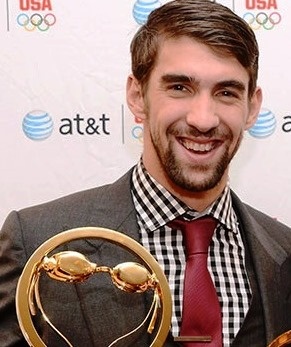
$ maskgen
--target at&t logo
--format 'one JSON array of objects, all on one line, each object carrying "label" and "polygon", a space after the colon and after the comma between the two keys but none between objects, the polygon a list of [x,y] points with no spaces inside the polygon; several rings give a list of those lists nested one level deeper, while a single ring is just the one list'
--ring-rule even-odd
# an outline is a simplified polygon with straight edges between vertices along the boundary
[{"label": "at&t logo", "polygon": [[47,112],[40,110],[33,110],[26,114],[24,118],[23,117],[22,127],[23,131],[27,137],[31,139],[32,140],[39,141],[47,139],[52,134],[53,130],[53,121],[51,117]]},{"label": "at&t logo", "polygon": [[273,112],[265,108],[262,108],[259,114],[256,122],[249,130],[249,134],[256,138],[265,138],[270,136],[275,132],[276,126],[276,118]]},{"label": "at&t logo", "polygon": [[76,136],[95,135],[109,136],[110,134],[109,127],[110,119],[104,112],[99,118],[91,117],[86,118],[78,114],[72,117],[61,118],[58,125],[54,126],[53,118],[45,111],[41,110],[34,110],[27,113],[23,119],[22,124],[22,128],[25,135],[30,139],[36,141],[41,141],[49,138],[52,134],[54,128],[56,128],[61,136]]},{"label": "at&t logo", "polygon": [[52,11],[53,11],[51,0],[19,0],[19,8],[22,12],[17,16],[16,20],[18,25],[22,27],[27,31],[31,32],[36,30],[41,31],[46,31],[53,26],[56,22],[56,18]]},{"label": "at&t logo", "polygon": [[245,6],[248,11],[243,16],[243,18],[249,25],[253,30],[257,30],[261,28],[268,30],[272,29],[281,22],[281,15],[278,10],[277,0],[246,0],[246,4]]}]

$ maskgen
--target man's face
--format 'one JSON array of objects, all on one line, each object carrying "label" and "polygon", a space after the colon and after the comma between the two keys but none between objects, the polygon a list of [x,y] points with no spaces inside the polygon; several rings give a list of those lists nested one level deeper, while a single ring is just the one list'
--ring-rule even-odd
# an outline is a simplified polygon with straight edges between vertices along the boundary
[{"label": "man's face", "polygon": [[[226,184],[228,167],[241,142],[244,130],[250,127],[255,122],[261,101],[261,92],[258,88],[251,101],[248,97],[248,87],[249,77],[247,72],[234,57],[219,55],[206,46],[191,39],[185,37],[165,40],[160,46],[158,58],[147,85],[144,95],[139,91],[139,98],[135,99],[139,106],[138,114],[132,109],[136,116],[143,119],[144,127],[144,149],[143,158],[145,166],[152,176],[168,188],[168,185],[190,192],[204,192],[212,189],[220,183]],[[131,88],[140,88],[139,84],[133,82],[129,83],[128,92],[130,100]]]}]

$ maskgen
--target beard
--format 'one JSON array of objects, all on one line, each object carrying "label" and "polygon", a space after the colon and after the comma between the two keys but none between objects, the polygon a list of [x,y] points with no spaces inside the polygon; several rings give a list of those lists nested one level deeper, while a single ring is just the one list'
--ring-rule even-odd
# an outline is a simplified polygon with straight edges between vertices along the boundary
[{"label": "beard", "polygon": [[[183,189],[195,193],[207,191],[212,189],[220,182],[230,163],[237,151],[243,138],[243,132],[241,132],[235,145],[234,149],[230,152],[230,145],[233,141],[233,135],[229,128],[224,130],[223,136],[221,133],[219,137],[224,139],[224,143],[227,143],[223,152],[216,164],[211,163],[203,165],[197,164],[186,164],[180,161],[174,150],[174,142],[170,141],[167,148],[164,151],[159,135],[151,133],[151,140],[159,159],[161,166],[166,174],[174,184]],[[190,130],[192,135],[196,134],[197,135],[210,137],[215,135],[217,137],[217,130],[211,130],[207,133],[204,134],[195,129]],[[173,130],[172,134],[178,132]]]}]

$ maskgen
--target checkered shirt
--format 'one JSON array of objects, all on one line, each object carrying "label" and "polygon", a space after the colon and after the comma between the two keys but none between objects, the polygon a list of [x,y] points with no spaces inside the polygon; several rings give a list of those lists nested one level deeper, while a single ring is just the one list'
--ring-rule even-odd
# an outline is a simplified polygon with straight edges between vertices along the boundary
[{"label": "checkered shirt", "polygon": [[222,311],[223,346],[229,347],[239,330],[248,311],[251,298],[251,290],[245,266],[245,251],[236,216],[232,204],[229,185],[227,185],[220,197],[209,207],[201,213],[190,208],[171,194],[152,177],[148,174],[141,159],[133,171],[132,182],[132,193],[138,220],[142,245],[155,257],[163,270],[168,280],[173,300],[172,331],[173,336],[179,336],[182,312],[184,271],[185,267],[185,253],[182,240],[182,234],[180,230],[171,229],[167,224],[174,219],[183,215],[183,219],[190,220],[206,215],[211,215],[219,221],[217,226],[209,249],[208,262],[208,268],[216,289]]}]

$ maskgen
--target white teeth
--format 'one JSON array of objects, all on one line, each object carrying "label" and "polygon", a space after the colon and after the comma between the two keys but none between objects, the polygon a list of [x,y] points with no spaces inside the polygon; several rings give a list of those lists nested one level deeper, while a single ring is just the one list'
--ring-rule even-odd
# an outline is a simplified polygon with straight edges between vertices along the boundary
[{"label": "white teeth", "polygon": [[197,143],[190,141],[183,141],[183,146],[190,150],[203,152],[210,151],[212,148],[213,147],[211,143],[201,144],[202,143]]}]

